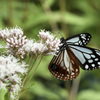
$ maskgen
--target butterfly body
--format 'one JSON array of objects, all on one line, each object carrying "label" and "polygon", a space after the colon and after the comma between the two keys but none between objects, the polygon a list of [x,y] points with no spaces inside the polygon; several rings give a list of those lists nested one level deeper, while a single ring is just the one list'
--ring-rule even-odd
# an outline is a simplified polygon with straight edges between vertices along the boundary
[{"label": "butterfly body", "polygon": [[80,67],[85,70],[92,70],[98,68],[99,68],[100,64],[100,51],[95,49],[84,46],[89,42],[90,38],[91,40],[91,35],[88,33],[84,33],[77,35],[71,38],[66,39],[62,38],[61,39],[61,46],[60,46],[58,51],[51,61],[48,68],[49,68],[50,71],[53,75],[54,76],[58,79],[63,80],[71,80],[77,77],[80,71]]}]

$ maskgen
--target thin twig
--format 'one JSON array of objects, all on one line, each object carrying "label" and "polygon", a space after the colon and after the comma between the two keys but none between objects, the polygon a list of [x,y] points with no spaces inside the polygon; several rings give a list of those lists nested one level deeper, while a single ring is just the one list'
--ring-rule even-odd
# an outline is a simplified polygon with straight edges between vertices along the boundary
[{"label": "thin twig", "polygon": [[34,65],[31,61],[32,65],[30,68],[31,68],[23,81],[23,87],[27,87],[28,83],[30,83],[31,80],[35,72],[41,61],[43,56],[42,55],[38,55],[40,56],[37,56],[36,60],[34,61]]},{"label": "thin twig", "polygon": [[78,79],[73,80],[70,92],[69,91],[69,95],[68,100],[78,100],[76,99],[77,97],[77,96],[79,85],[80,81],[80,77],[76,78]]}]

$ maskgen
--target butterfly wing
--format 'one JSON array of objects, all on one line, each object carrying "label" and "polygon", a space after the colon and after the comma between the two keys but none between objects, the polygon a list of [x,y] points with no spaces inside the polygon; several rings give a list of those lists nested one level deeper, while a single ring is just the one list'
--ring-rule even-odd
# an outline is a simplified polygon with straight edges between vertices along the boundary
[{"label": "butterfly wing", "polygon": [[74,60],[77,58],[73,55],[71,55],[71,51],[70,50],[64,49],[64,50],[57,52],[59,53],[55,56],[54,56],[49,65],[49,67],[48,67],[50,71],[53,75],[54,76],[58,79],[63,80],[71,80],[77,77],[79,73],[79,65],[77,61]]},{"label": "butterfly wing", "polygon": [[81,68],[85,70],[91,70],[95,69],[100,68],[100,50],[97,50],[92,48],[80,46],[74,45],[69,45],[69,46],[71,50],[79,61],[81,65]]},{"label": "butterfly wing", "polygon": [[79,34],[69,38],[66,40],[67,44],[77,45],[84,46],[90,41],[91,37],[92,36],[88,33],[82,33],[80,34]]}]

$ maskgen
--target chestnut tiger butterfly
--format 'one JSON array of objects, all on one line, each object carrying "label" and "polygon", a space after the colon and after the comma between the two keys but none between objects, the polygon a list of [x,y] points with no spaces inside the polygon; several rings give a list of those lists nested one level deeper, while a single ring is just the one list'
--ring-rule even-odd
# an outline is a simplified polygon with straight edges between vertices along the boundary
[{"label": "chestnut tiger butterfly", "polygon": [[100,50],[94,49],[95,48],[86,47],[86,44],[90,41],[91,37],[92,36],[88,33],[83,33],[76,35],[67,39],[61,38],[61,43],[62,45],[60,46],[58,51],[51,61],[48,68],[49,68],[49,70],[53,75],[54,76],[58,79],[63,80],[71,80],[76,78],[80,72],[80,67],[84,70],[91,70],[100,68]]}]

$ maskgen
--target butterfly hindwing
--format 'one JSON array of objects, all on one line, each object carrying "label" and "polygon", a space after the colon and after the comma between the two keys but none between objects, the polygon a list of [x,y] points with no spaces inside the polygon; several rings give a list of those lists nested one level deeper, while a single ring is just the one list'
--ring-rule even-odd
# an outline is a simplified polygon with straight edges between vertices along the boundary
[{"label": "butterfly hindwing", "polygon": [[69,38],[66,40],[67,44],[77,45],[84,46],[90,41],[91,37],[92,36],[88,33],[82,33],[80,34],[79,34]]},{"label": "butterfly hindwing", "polygon": [[49,65],[49,69],[52,74],[58,79],[63,80],[71,80],[75,78],[76,78],[79,73],[79,66],[77,62],[73,60],[75,60],[76,59],[74,55],[70,56],[71,53],[69,49],[69,51],[65,49],[64,50],[57,52],[59,53],[55,56],[53,58],[50,64]]},{"label": "butterfly hindwing", "polygon": [[69,46],[71,50],[79,61],[81,65],[81,68],[85,70],[91,70],[100,68],[100,50],[97,50],[92,48],[80,46],[74,45],[69,45]]}]

